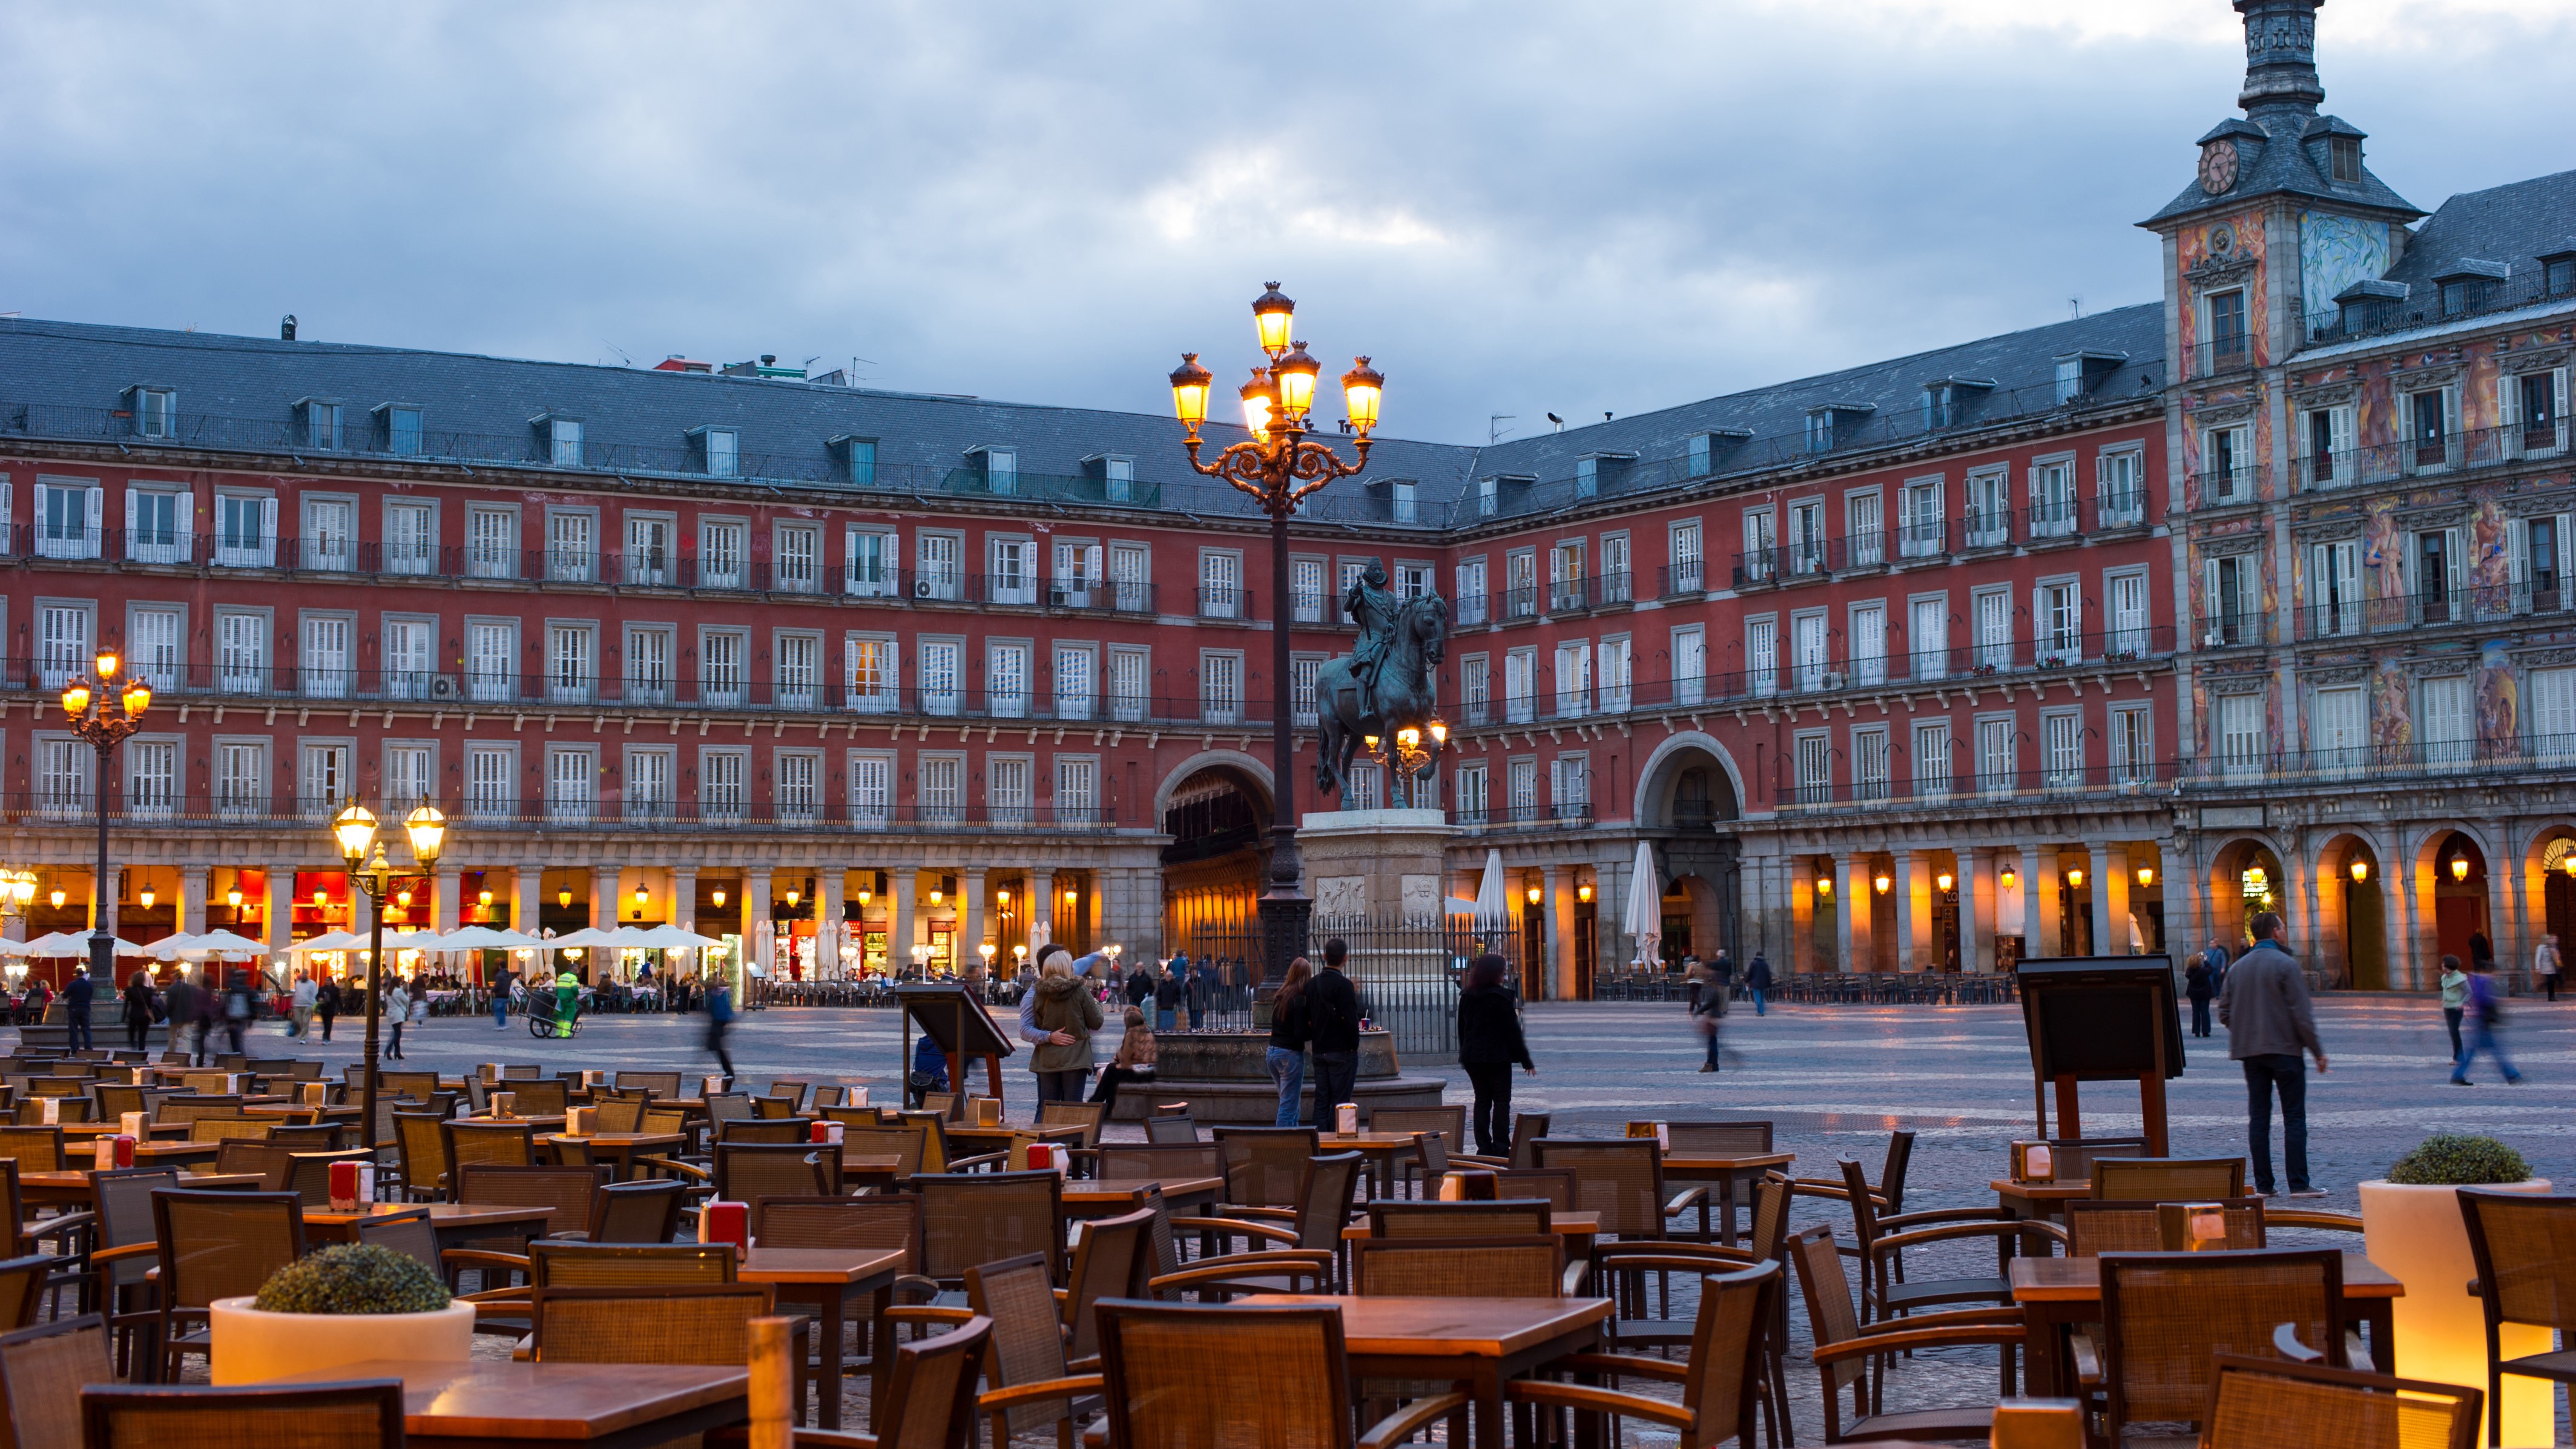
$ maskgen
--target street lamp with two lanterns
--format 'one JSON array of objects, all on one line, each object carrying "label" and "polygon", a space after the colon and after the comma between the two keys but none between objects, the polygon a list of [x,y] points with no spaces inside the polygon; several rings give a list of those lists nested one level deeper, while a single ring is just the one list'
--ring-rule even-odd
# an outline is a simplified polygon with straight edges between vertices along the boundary
[{"label": "street lamp with two lanterns", "polygon": [[115,747],[138,730],[153,697],[149,683],[139,676],[129,678],[120,691],[110,694],[122,662],[113,650],[102,650],[94,656],[95,685],[90,677],[74,676],[59,697],[69,730],[96,750],[97,873],[94,878],[93,899],[96,904],[91,940],[91,979],[114,985],[115,891],[109,884],[108,841],[110,763]]},{"label": "street lamp with two lanterns", "polygon": [[[367,895],[374,907],[371,916],[363,1052],[366,1065],[362,1091],[362,1124],[375,1124],[381,1010],[384,907],[387,896],[395,891],[395,875],[378,834],[377,818],[353,797],[331,825],[353,889]],[[442,814],[425,797],[403,822],[418,869],[432,872],[442,851],[446,825]]]}]

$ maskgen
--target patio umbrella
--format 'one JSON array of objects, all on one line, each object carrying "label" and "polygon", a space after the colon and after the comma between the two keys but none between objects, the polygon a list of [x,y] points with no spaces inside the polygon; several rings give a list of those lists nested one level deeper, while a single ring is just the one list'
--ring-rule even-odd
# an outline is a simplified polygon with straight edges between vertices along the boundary
[{"label": "patio umbrella", "polygon": [[1482,931],[1495,932],[1507,930],[1509,921],[1508,891],[1498,848],[1489,850],[1474,906],[1477,927]]},{"label": "patio umbrella", "polygon": [[448,933],[441,939],[438,949],[455,951],[466,950],[507,949],[531,945],[530,940],[515,933],[478,925],[468,925]]},{"label": "patio umbrella", "polygon": [[267,948],[263,942],[247,938],[229,930],[217,930],[193,938],[185,949],[223,956],[252,956],[265,954]]},{"label": "patio umbrella", "polygon": [[[60,957],[83,958],[89,956],[91,932],[55,932],[25,943],[24,954],[34,957]],[[118,938],[114,954],[121,957],[144,957],[151,954],[147,948]]]},{"label": "patio umbrella", "polygon": [[556,950],[609,946],[616,943],[611,939],[614,933],[601,930],[595,927],[585,927],[570,933],[546,939],[541,943],[545,949]]},{"label": "patio umbrella", "polygon": [[20,940],[11,940],[0,937],[0,956],[20,956],[32,954],[29,949],[31,942]]},{"label": "patio umbrella", "polygon": [[293,953],[327,951],[362,950],[367,947],[367,937],[355,933],[343,931],[332,931],[291,945],[288,950]]},{"label": "patio umbrella", "polygon": [[1636,939],[1634,965],[1659,965],[1661,883],[1650,843],[1641,840],[1638,844],[1622,928]]},{"label": "patio umbrella", "polygon": [[639,940],[628,943],[647,948],[693,950],[722,945],[721,939],[706,936],[671,925],[666,924],[653,927],[642,932]]}]

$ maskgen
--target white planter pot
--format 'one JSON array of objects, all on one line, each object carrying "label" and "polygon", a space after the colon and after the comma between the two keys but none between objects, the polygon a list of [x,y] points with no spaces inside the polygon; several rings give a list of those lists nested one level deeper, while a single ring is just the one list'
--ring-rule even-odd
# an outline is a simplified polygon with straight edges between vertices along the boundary
[{"label": "white planter pot", "polygon": [[[2405,1292],[2393,1305],[2397,1374],[2487,1390],[2487,1363],[2483,1306],[2465,1290],[2476,1274],[2455,1186],[2405,1185],[2375,1179],[2359,1183],[2368,1258],[2405,1284]],[[2508,1378],[2504,1382],[2504,1446],[2550,1446],[2554,1441],[2554,1387],[2545,1380]],[[2507,1358],[2552,1350],[2548,1329],[2507,1326],[2499,1337]],[[2547,1178],[2475,1189],[2481,1191],[2545,1194],[2552,1189]]]},{"label": "white planter pot", "polygon": [[211,1333],[210,1376],[215,1385],[259,1383],[292,1374],[384,1359],[465,1362],[470,1356],[476,1312],[472,1303],[454,1302],[444,1309],[427,1313],[331,1315],[263,1312],[253,1307],[253,1297],[218,1298],[210,1305]]}]

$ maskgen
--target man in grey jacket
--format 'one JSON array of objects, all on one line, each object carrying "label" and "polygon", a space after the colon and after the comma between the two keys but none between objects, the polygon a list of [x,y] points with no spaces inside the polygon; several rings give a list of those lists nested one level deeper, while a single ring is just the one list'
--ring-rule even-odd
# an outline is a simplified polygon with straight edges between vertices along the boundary
[{"label": "man in grey jacket", "polygon": [[2270,1150],[2271,1097],[2278,1091],[2284,1127],[2284,1158],[2291,1197],[2323,1197],[2324,1192],[2311,1186],[2307,1159],[2303,1052],[2313,1054],[2319,1074],[2328,1071],[2328,1058],[2318,1038],[2303,974],[2298,964],[2276,941],[2284,922],[2277,913],[2262,912],[2250,924],[2256,945],[2228,968],[2218,1005],[2220,1020],[2229,1030],[2231,1058],[2240,1061],[2249,1092],[2249,1143],[2258,1196],[2272,1197],[2275,1187]]}]

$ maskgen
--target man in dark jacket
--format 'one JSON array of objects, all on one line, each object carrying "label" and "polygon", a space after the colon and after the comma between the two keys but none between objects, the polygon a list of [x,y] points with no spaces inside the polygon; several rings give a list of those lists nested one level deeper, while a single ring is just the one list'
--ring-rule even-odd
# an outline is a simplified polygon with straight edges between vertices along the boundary
[{"label": "man in dark jacket", "polygon": [[1141,1009],[1149,1008],[1154,1003],[1156,988],[1154,974],[1147,966],[1141,966],[1129,974],[1125,983],[1125,999],[1128,1005]]},{"label": "man in dark jacket", "polygon": [[77,968],[63,995],[71,1051],[92,1049],[91,1008],[96,986],[84,968]]},{"label": "man in dark jacket", "polygon": [[201,990],[183,970],[175,976],[165,995],[168,1049],[190,1055],[192,1065],[201,1061],[202,1041],[195,1035],[199,1013],[198,1002]]},{"label": "man in dark jacket", "polygon": [[2304,976],[2298,964],[2276,941],[2283,924],[2278,913],[2262,912],[2250,924],[2256,945],[2228,967],[2218,1005],[2219,1019],[2230,1031],[2230,1056],[2241,1063],[2249,1094],[2249,1151],[2255,1170],[2257,1196],[2270,1197],[2275,1186],[2270,1149],[2271,1097],[2278,1091],[2284,1127],[2284,1157],[2291,1197],[2321,1197],[2326,1194],[2311,1186],[2306,1149],[2303,1050],[2314,1055],[2319,1074],[2328,1071],[2328,1059],[2319,1042]]},{"label": "man in dark jacket", "polygon": [[1335,937],[1325,942],[1323,967],[1315,973],[1302,993],[1315,1069],[1312,1124],[1322,1131],[1334,1130],[1337,1105],[1353,1100],[1360,1041],[1360,1010],[1355,989],[1341,969],[1349,952],[1344,939]]},{"label": "man in dark jacket", "polygon": [[1166,964],[1154,986],[1154,997],[1156,1008],[1156,1030],[1173,1031],[1179,1029],[1178,1018],[1183,992],[1179,971],[1186,966],[1186,956],[1181,956]]},{"label": "man in dark jacket", "polygon": [[1758,1016],[1766,1015],[1766,995],[1772,984],[1772,970],[1763,953],[1759,949],[1746,969],[1745,982]]}]

